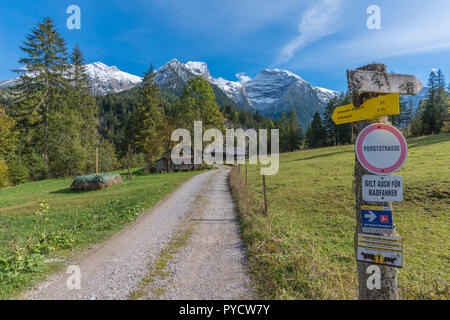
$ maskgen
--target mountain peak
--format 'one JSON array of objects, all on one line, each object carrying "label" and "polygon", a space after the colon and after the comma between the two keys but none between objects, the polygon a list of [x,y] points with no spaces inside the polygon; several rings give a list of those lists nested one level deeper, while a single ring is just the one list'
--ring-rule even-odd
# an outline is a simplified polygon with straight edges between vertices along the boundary
[{"label": "mountain peak", "polygon": [[140,84],[143,78],[122,71],[117,68],[117,66],[108,66],[101,62],[94,62],[86,65],[86,71],[90,80],[92,84],[93,89],[96,94],[105,94],[111,92],[118,92],[132,88]]}]

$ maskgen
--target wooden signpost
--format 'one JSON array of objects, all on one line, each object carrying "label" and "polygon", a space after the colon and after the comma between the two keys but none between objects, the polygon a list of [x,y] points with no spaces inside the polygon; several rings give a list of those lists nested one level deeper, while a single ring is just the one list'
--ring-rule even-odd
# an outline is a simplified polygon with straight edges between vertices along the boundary
[{"label": "wooden signpost", "polygon": [[396,115],[400,113],[399,102],[399,94],[397,93],[387,95],[368,100],[358,107],[356,107],[352,104],[347,105],[338,107],[335,109],[332,115],[332,119],[337,125],[376,118],[387,115]]},{"label": "wooden signpost", "polygon": [[[405,162],[406,154],[401,150],[396,151],[397,146],[391,150],[392,144],[381,146],[375,146],[374,142],[384,135],[379,132],[368,138],[365,144],[361,144],[361,154],[355,153],[355,165],[354,174],[355,178],[356,212],[355,253],[357,257],[357,266],[359,286],[359,300],[387,300],[398,299],[397,276],[397,267],[401,267],[403,263],[403,257],[400,252],[394,252],[398,255],[387,254],[403,239],[396,237],[395,227],[387,234],[385,229],[379,234],[371,235],[377,238],[377,243],[394,243],[391,247],[364,243],[371,234],[363,234],[363,226],[362,208],[368,209],[365,206],[392,207],[391,202],[371,202],[363,200],[363,177],[373,174],[380,175],[387,175],[397,170]],[[353,104],[349,112],[356,115],[347,118],[334,115],[335,124],[353,122],[353,132],[357,137],[367,127],[376,123],[381,125],[379,129],[383,128],[395,135],[389,128],[387,115],[398,114],[398,104],[392,100],[397,99],[397,95],[387,96],[385,94],[394,94],[415,95],[422,89],[423,85],[416,77],[411,75],[393,74],[386,73],[386,66],[382,64],[371,64],[357,69],[347,71],[348,87],[353,96]],[[368,267],[374,263],[379,264],[381,285],[380,289],[369,289],[367,281],[371,274],[367,272]],[[376,153],[380,151],[394,151],[393,157],[398,157],[391,165],[384,163],[381,158],[371,152]],[[374,219],[369,212],[365,212],[367,219]],[[348,106],[342,109],[337,108],[337,111],[348,110]],[[363,164],[359,162],[358,155],[362,158]],[[365,111],[356,111],[362,106]],[[377,108],[380,106],[389,106],[383,109]],[[370,184],[365,177],[364,183]],[[367,238],[361,242],[362,237]],[[368,171],[366,167],[373,170]],[[372,211],[373,215],[378,214]],[[381,168],[376,167],[380,164]]]}]

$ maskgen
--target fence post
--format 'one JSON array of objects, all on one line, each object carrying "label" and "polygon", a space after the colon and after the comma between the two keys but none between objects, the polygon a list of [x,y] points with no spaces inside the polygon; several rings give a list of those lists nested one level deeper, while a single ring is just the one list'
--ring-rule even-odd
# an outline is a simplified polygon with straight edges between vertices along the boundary
[{"label": "fence post", "polygon": [[265,215],[268,215],[268,207],[267,194],[265,178],[265,175],[262,175],[263,187],[264,199]]},{"label": "fence post", "polygon": [[246,175],[245,182],[246,186],[248,186],[248,166],[249,165],[245,164],[245,177]]}]

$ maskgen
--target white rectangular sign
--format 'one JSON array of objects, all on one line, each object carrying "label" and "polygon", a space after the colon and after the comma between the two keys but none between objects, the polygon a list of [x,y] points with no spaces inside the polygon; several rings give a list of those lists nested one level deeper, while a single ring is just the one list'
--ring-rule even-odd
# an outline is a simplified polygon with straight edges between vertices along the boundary
[{"label": "white rectangular sign", "polygon": [[362,196],[364,201],[375,202],[399,202],[403,200],[403,181],[402,176],[398,176],[390,175],[386,176],[368,175],[364,175],[362,179]]},{"label": "white rectangular sign", "polygon": [[358,233],[357,254],[357,261],[384,265],[401,268],[403,265],[403,239],[396,237],[387,237],[368,234],[364,234]]}]

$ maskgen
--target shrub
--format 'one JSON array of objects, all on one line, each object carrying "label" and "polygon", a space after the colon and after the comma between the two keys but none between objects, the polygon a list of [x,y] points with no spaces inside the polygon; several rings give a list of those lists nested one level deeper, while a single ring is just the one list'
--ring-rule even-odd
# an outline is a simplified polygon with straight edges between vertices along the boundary
[{"label": "shrub", "polygon": [[11,162],[10,160],[9,169],[9,181],[13,184],[15,185],[23,183],[29,181],[29,172],[27,168],[23,165],[22,161],[18,158],[14,158]]},{"label": "shrub", "polygon": [[1,159],[0,160],[0,188],[1,188],[7,185],[8,179],[8,166],[7,166],[5,161]]}]

